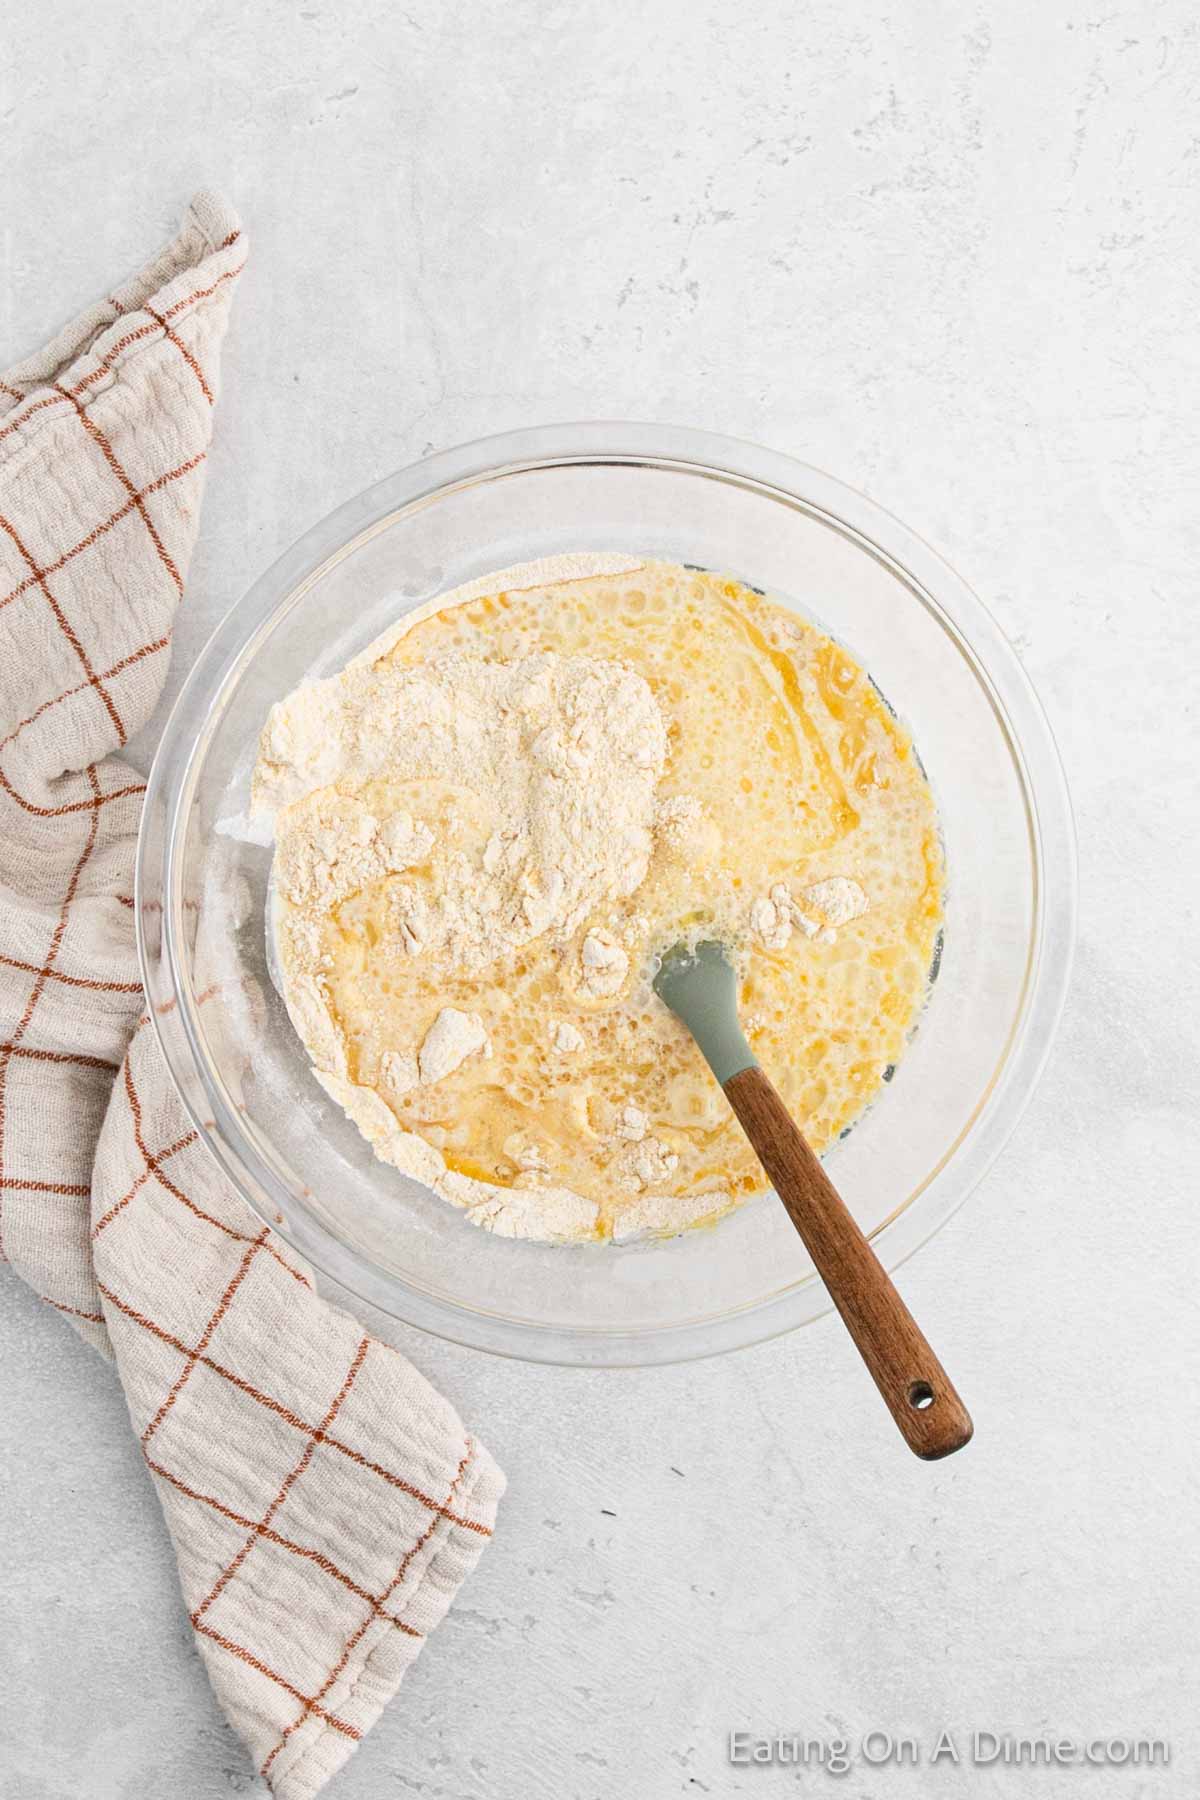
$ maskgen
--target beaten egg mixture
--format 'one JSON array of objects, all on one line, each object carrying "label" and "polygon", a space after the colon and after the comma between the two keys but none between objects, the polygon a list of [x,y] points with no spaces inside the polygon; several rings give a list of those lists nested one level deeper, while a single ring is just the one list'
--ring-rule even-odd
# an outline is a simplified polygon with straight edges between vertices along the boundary
[{"label": "beaten egg mixture", "polygon": [[334,679],[300,690],[271,714],[256,770],[255,805],[274,815],[277,847],[274,922],[284,995],[319,1077],[386,1159],[417,1175],[492,1230],[549,1240],[623,1238],[711,1221],[765,1185],[763,1172],[690,1036],[650,991],[656,956],[683,936],[726,943],[740,972],[740,1015],[752,1048],[815,1149],[824,1150],[856,1119],[898,1062],[926,992],[942,917],[943,864],[933,798],[910,738],[853,656],[806,621],[729,577],[675,565],[611,557],[595,572],[537,584],[535,573],[424,608]]}]

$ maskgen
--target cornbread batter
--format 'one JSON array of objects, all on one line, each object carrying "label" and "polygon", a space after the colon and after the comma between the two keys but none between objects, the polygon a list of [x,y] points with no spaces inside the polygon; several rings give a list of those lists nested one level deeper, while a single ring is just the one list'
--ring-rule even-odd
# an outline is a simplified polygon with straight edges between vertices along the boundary
[{"label": "cornbread batter", "polygon": [[674,1231],[718,1216],[764,1185],[762,1171],[688,1034],[650,991],[655,956],[683,936],[720,938],[738,961],[742,1019],[752,1046],[815,1148],[824,1149],[863,1111],[900,1055],[924,996],[941,917],[942,862],[932,796],[908,737],[854,659],[812,626],[727,577],[615,555],[529,566],[445,596],[404,620],[339,676],[301,688],[270,713],[255,773],[253,807],[275,817],[274,929],[284,997],[319,1078],[386,1160],[416,1175],[495,1232],[559,1241]]}]

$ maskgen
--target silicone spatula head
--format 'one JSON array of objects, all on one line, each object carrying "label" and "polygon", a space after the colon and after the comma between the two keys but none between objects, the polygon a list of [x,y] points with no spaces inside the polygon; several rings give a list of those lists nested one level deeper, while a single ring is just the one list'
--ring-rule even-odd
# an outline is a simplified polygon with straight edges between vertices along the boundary
[{"label": "silicone spatula head", "polygon": [[688,1029],[722,1087],[734,1075],[757,1064],[740,1026],[737,1010],[737,977],[722,945],[710,940],[692,947],[680,942],[667,951],[652,982],[655,992]]}]

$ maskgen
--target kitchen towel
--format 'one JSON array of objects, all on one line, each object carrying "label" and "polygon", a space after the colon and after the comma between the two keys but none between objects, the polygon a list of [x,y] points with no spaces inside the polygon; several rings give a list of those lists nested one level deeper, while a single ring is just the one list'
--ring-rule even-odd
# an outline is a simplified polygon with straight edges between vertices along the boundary
[{"label": "kitchen towel", "polygon": [[274,1792],[291,1800],[315,1795],[373,1723],[487,1542],[504,1480],[488,1453],[405,1358],[316,1295],[310,1270],[246,1207],[196,1136],[163,1064],[138,980],[131,879],[144,782],[118,753],[151,712],[163,683],[172,627],[197,529],[225,325],[247,249],[236,216],[206,193],[193,201],[179,236],[149,265],[0,381],[0,1255],[103,1354],[113,1359],[173,1538],[186,1606],[217,1697]]}]

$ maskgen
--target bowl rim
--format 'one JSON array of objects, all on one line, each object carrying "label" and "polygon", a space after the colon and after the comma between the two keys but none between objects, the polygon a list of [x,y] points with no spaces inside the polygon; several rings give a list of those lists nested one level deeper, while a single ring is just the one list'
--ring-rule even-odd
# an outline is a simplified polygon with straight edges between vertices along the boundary
[{"label": "bowl rim", "polygon": [[[944,558],[916,533],[862,492],[804,462],[743,440],[685,427],[604,421],[540,425],[482,438],[429,456],[380,480],[317,521],[263,572],[222,620],[196,659],[164,725],[147,784],[137,850],[134,896],[139,961],[153,1027],[171,1078],[201,1139],[252,1210],[321,1273],[392,1318],[457,1343],[524,1360],[575,1366],[632,1366],[693,1360],[775,1338],[825,1314],[832,1303],[814,1272],[777,1294],[702,1319],[636,1330],[552,1325],[507,1317],[424,1291],[375,1266],[279,1187],[273,1171],[243,1134],[234,1108],[209,1069],[182,959],[182,894],[177,822],[187,803],[228,692],[268,635],[322,576],[404,513],[468,485],[537,469],[595,464],[674,469],[749,487],[830,525],[883,565],[931,610],[969,664],[997,717],[1022,785],[1035,869],[1034,919],[1022,1001],[1005,1054],[974,1116],[929,1177],[868,1235],[885,1266],[894,1270],[942,1228],[979,1184],[1015,1128],[1044,1070],[1068,991],[1077,913],[1076,840],[1065,774],[1049,722],[1015,651],[987,607]],[[158,943],[150,941],[147,901],[160,903]],[[203,705],[205,726],[197,733],[192,713]],[[944,1178],[970,1152],[953,1183]]]}]

